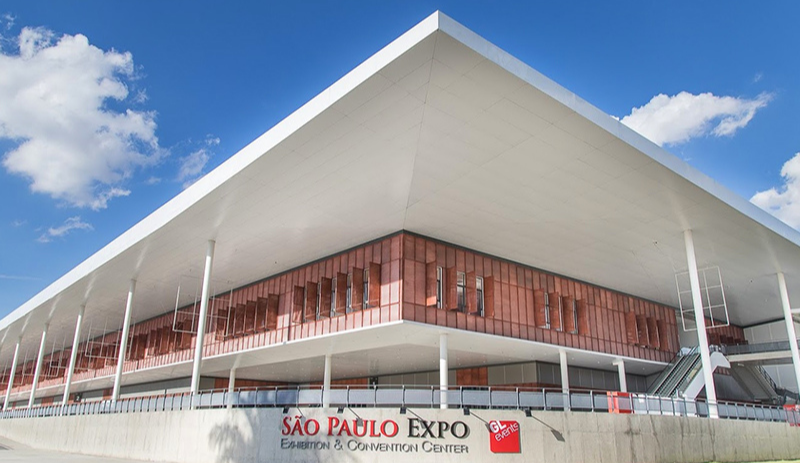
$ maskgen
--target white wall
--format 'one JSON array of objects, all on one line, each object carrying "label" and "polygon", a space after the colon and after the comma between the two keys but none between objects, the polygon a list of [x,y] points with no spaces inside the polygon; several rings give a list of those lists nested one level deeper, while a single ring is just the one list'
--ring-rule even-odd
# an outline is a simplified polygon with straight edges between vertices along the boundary
[{"label": "white wall", "polygon": [[[328,445],[329,449],[281,449],[283,419],[302,416],[295,408],[286,416],[278,409],[260,409],[208,410],[0,420],[0,436],[38,448],[132,459],[197,463],[242,462],[331,462],[376,463],[390,461],[394,463],[459,463],[496,460],[510,463],[535,462],[584,462],[589,463],[745,461],[793,459],[800,458],[800,430],[787,424],[702,418],[594,413],[534,412],[530,419],[519,411],[475,410],[467,417],[459,410],[414,409],[402,416],[397,409],[368,409],[346,410],[341,416],[333,409],[302,409],[303,420],[315,419],[324,424],[331,417],[354,420],[356,412],[364,421],[392,419],[399,424],[397,437],[353,438],[322,435],[307,437],[291,436],[292,441]],[[514,420],[520,428],[521,453],[500,455],[489,452],[490,434],[482,422],[490,420]],[[410,437],[408,420],[414,418],[451,422],[462,421],[470,427],[470,435],[463,440],[448,436],[442,439]],[[456,446],[467,453],[415,451],[348,450],[347,443],[354,440],[358,443],[413,444],[431,443]],[[335,449],[337,440],[346,446],[340,450]]]}]

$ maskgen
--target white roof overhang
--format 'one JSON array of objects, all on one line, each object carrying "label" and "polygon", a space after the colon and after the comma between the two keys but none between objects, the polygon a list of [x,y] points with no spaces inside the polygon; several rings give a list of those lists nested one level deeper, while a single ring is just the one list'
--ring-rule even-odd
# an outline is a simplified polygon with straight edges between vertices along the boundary
[{"label": "white roof overhang", "polygon": [[[79,305],[86,304],[86,324],[120,326],[130,279],[138,279],[133,320],[143,320],[172,309],[181,277],[201,275],[207,240],[216,240],[215,291],[243,285],[399,230],[407,230],[677,307],[674,273],[686,267],[683,231],[692,228],[699,264],[721,267],[732,322],[743,326],[781,317],[775,272],[786,273],[791,295],[800,292],[800,234],[438,11],[384,48],[228,160],[0,321],[0,338],[8,347],[23,332],[23,349],[36,350],[43,324],[50,319],[52,339],[70,339]],[[3,348],[0,361],[9,361],[12,349]]]}]

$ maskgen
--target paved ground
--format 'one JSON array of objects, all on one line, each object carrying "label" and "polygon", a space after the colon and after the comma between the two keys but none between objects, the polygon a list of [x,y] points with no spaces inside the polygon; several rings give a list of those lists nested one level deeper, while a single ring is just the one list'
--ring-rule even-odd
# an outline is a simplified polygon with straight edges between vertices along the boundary
[{"label": "paved ground", "polygon": [[115,463],[142,463],[136,460],[132,460],[103,457],[98,457],[75,454],[57,452],[33,449],[0,437],[0,462],[7,463]]}]

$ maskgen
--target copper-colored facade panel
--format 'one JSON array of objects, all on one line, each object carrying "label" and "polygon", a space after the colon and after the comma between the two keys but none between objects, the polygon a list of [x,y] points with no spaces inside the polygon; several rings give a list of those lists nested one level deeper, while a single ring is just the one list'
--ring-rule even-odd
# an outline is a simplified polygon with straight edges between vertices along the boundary
[{"label": "copper-colored facade panel", "polygon": [[354,311],[363,309],[364,303],[364,272],[363,268],[355,267],[352,270],[352,282],[351,305],[351,310]]},{"label": "copper-colored facade panel", "polygon": [[368,293],[367,297],[368,303],[368,307],[370,308],[379,306],[381,302],[381,266],[379,263],[371,262],[368,268]]},{"label": "copper-colored facade panel", "polygon": [[333,283],[331,278],[321,277],[319,287],[320,294],[319,295],[319,311],[318,309],[319,318],[328,318],[331,316]]},{"label": "copper-colored facade panel", "polygon": [[458,310],[457,291],[457,269],[453,266],[445,269],[444,274],[444,291],[445,299],[444,303],[446,310]]},{"label": "copper-colored facade panel", "polygon": [[426,295],[426,306],[431,307],[437,307],[437,293],[438,289],[437,284],[437,263],[434,261],[426,263],[426,289],[425,287]]},{"label": "copper-colored facade panel", "polygon": [[550,328],[554,330],[561,331],[562,329],[562,324],[563,316],[561,296],[556,292],[548,292],[548,300],[550,319]]}]

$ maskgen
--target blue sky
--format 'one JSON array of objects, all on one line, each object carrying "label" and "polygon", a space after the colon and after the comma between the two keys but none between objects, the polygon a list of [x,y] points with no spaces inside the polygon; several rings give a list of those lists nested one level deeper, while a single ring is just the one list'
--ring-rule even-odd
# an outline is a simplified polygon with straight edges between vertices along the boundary
[{"label": "blue sky", "polygon": [[719,2],[463,2],[239,2],[27,1],[6,0],[0,6],[0,239],[0,316],[4,316],[247,144],[383,46],[438,9],[608,113],[623,120],[740,195],[767,208],[794,227],[800,226],[800,129],[800,39],[796,33],[800,2]]}]

